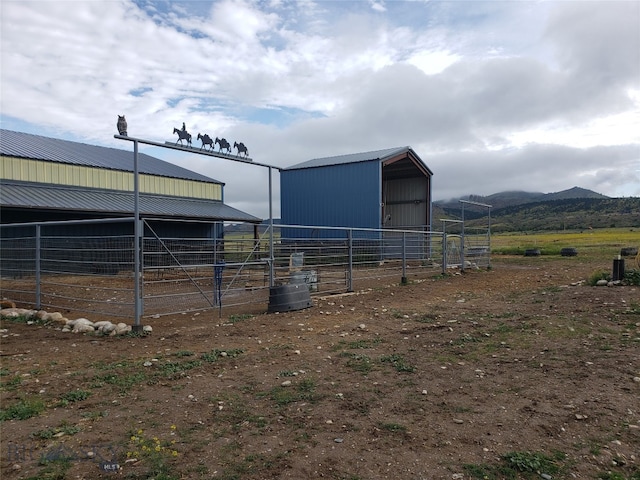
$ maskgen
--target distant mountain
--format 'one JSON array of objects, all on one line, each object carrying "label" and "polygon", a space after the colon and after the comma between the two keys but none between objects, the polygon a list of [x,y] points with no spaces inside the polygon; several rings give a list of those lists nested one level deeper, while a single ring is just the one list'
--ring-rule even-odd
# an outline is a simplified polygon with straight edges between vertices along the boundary
[{"label": "distant mountain", "polygon": [[[471,195],[460,199],[434,203],[433,216],[436,225],[440,218],[460,219],[462,212],[462,205],[459,200],[466,200],[491,205],[491,215],[492,231],[524,231],[627,227],[636,228],[640,227],[640,197],[624,198],[611,198],[586,189],[575,187],[565,191],[547,194],[527,192],[504,192],[488,196]],[[482,226],[487,224],[487,208],[464,204],[465,223],[470,226]]]},{"label": "distant mountain", "polygon": [[[464,200],[491,205],[495,209],[510,206],[514,206],[528,203],[544,201],[578,198],[610,198],[590,190],[577,187],[559,192],[545,194],[541,192],[509,191],[502,192],[486,196],[476,195],[470,195],[445,201],[436,201],[434,204],[446,210],[450,208],[460,209],[460,200]],[[469,207],[472,211],[474,208]]]}]

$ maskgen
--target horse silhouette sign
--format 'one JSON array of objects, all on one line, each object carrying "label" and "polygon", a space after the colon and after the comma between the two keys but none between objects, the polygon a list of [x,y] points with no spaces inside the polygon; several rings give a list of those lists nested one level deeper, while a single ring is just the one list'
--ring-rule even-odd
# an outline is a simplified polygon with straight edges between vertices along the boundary
[{"label": "horse silhouette sign", "polygon": [[[234,142],[233,147],[238,152],[233,156],[231,143],[224,138],[215,137],[215,141],[208,133],[198,133],[197,138],[201,143],[199,150],[203,150],[209,152],[214,152],[226,157],[242,157],[243,160],[249,161],[253,161],[249,156],[248,149],[243,142]],[[192,146],[192,135],[186,129],[184,121],[181,128],[174,127],[173,134],[177,134],[178,138],[174,145],[188,148],[198,148]],[[218,149],[216,150],[216,145]]]}]

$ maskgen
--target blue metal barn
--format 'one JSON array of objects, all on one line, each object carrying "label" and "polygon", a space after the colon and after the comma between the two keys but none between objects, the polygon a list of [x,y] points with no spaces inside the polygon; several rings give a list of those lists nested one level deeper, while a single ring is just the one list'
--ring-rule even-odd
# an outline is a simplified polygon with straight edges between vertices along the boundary
[{"label": "blue metal barn", "polygon": [[[431,229],[431,180],[433,173],[410,146],[368,152],[313,159],[281,170],[281,211],[282,223],[286,225],[305,225],[379,229],[392,228]],[[288,238],[300,238],[304,236],[331,237],[331,232],[325,231],[310,232],[299,229],[287,229],[282,235]]]}]

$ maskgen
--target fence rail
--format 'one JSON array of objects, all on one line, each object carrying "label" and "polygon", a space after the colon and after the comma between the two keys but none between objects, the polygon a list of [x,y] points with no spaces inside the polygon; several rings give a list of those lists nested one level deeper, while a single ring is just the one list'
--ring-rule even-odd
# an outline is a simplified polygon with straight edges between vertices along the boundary
[{"label": "fence rail", "polygon": [[[245,231],[228,229],[222,238],[156,236],[154,229],[145,228],[140,248],[140,287],[143,317],[151,317],[186,312],[268,303],[271,284],[297,283],[307,285],[312,295],[327,295],[367,288],[382,280],[409,281],[415,278],[442,273],[452,266],[489,265],[489,252],[486,236],[461,235],[415,230],[382,230],[276,225],[272,232],[267,225]],[[135,312],[134,225],[132,218],[108,221],[48,222],[39,224],[3,225],[0,229],[0,257],[1,295],[25,307],[67,312],[71,315],[88,314],[132,318]],[[310,237],[304,232],[314,232]]]}]

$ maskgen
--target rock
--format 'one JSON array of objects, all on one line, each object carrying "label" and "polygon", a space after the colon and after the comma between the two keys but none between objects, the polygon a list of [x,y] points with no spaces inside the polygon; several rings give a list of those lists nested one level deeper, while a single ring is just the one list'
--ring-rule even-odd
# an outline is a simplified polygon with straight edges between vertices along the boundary
[{"label": "rock", "polygon": [[117,336],[118,335],[123,335],[130,332],[132,329],[132,327],[124,323],[117,323],[115,331]]},{"label": "rock", "polygon": [[0,302],[0,308],[3,309],[16,308],[16,304],[12,301],[6,299],[2,299]]},{"label": "rock", "polygon": [[607,280],[603,279],[596,281],[596,286],[607,286],[609,282]]},{"label": "rock", "polygon": [[151,333],[153,331],[152,326],[148,325],[144,325],[146,326],[143,326],[143,332],[146,333]]},{"label": "rock", "polygon": [[453,421],[454,423],[458,424],[462,424],[463,422],[463,420],[454,418]]},{"label": "rock", "polygon": [[74,328],[79,325],[87,325],[92,327],[95,325],[91,321],[85,318],[79,318],[77,319],[67,323],[69,325]]},{"label": "rock", "polygon": [[283,382],[282,381],[281,386],[285,387],[288,386],[289,386],[293,383],[289,380],[287,380]]},{"label": "rock", "polygon": [[77,323],[73,325],[72,332],[75,333],[91,333],[95,331],[93,325],[84,323]]},{"label": "rock", "polygon": [[49,314],[48,313],[48,317],[46,320],[57,323],[66,324],[67,320],[60,312],[53,312]]}]

